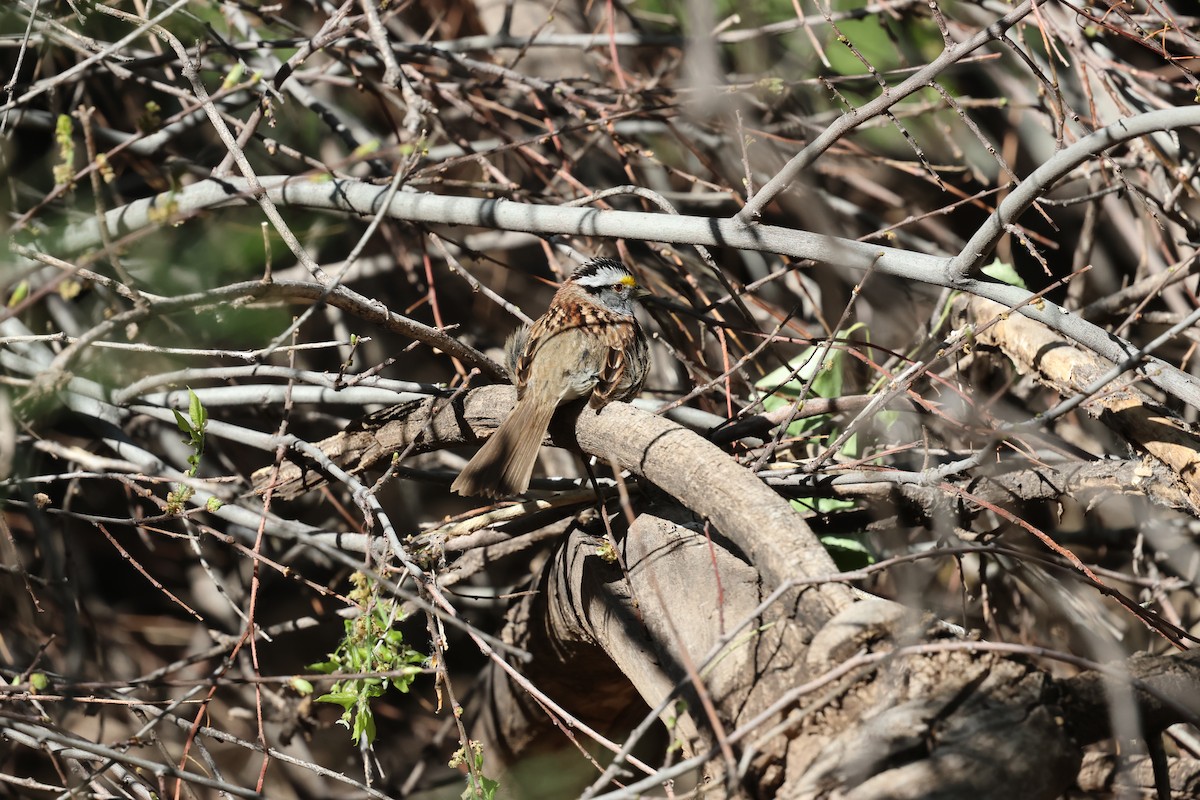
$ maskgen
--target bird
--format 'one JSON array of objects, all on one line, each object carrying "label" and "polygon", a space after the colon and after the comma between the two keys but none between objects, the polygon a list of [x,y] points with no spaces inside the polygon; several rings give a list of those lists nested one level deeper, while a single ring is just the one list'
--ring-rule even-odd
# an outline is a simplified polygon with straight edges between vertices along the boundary
[{"label": "bird", "polygon": [[518,393],[515,407],[454,481],[450,490],[464,496],[482,495],[497,498],[524,493],[528,488],[539,449],[557,407],[585,397],[596,412],[612,401],[635,397],[644,384],[649,367],[649,351],[646,337],[634,314],[641,298],[647,295],[628,266],[610,258],[596,258],[580,266],[558,289],[545,313],[532,324],[519,329],[506,341],[507,366]]}]

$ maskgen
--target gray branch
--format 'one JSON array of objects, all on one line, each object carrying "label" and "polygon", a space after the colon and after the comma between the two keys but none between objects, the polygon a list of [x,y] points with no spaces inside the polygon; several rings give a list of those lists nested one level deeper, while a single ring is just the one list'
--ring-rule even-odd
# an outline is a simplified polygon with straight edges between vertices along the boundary
[{"label": "gray branch", "polygon": [[[385,212],[391,217],[417,223],[460,225],[548,235],[576,235],[636,239],[685,245],[719,246],[772,253],[850,269],[873,272],[962,291],[1014,308],[1116,364],[1135,354],[1138,348],[1061,307],[1019,288],[996,282],[960,277],[952,269],[953,259],[771,225],[745,225],[734,219],[525,204],[506,200],[447,196],[415,192],[398,192],[386,209],[380,207],[388,188],[351,180],[316,180],[283,176],[260,176],[259,181],[273,202],[367,215]],[[161,222],[164,209],[185,216],[207,208],[247,204],[250,185],[242,178],[204,180],[178,191],[139,200],[104,215],[109,237],[115,238]],[[1149,112],[1086,138],[1021,183],[1021,197],[1036,193],[1043,181],[1056,181],[1066,164],[1136,135],[1200,123],[1200,108]],[[1143,376],[1166,393],[1200,409],[1200,381],[1164,361],[1147,356]],[[98,222],[92,219],[68,227],[53,248],[77,253],[101,244]],[[972,241],[991,241],[989,231],[1020,206],[1020,201],[1002,205],[1001,220],[990,220]],[[977,246],[963,251],[979,258]]]}]

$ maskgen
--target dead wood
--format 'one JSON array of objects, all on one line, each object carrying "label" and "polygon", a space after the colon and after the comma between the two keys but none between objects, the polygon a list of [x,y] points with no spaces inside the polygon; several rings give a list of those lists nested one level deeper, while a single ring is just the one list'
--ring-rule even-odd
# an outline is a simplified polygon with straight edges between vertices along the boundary
[{"label": "dead wood", "polygon": [[[1114,366],[1110,362],[1076,347],[1042,324],[1009,311],[999,304],[977,297],[965,296],[958,301],[959,314],[978,329],[977,338],[982,345],[997,348],[1011,360],[1020,372],[1032,374],[1042,383],[1068,397],[1083,392]],[[1147,454],[1167,466],[1190,501],[1192,513],[1200,509],[1200,436],[1193,427],[1123,377],[1113,381],[1083,404],[1084,410],[1108,426],[1139,452]]]},{"label": "dead wood", "polygon": [[[1081,753],[1064,728],[1058,688],[1045,672],[1020,658],[958,650],[871,660],[904,645],[947,640],[935,624],[884,600],[861,601],[843,611],[812,638],[796,634],[808,627],[783,603],[759,611],[764,592],[755,570],[717,535],[710,545],[702,527],[642,513],[625,538],[623,552],[630,574],[597,556],[598,539],[578,531],[567,539],[543,569],[536,591],[511,612],[505,637],[534,654],[529,676],[539,687],[553,687],[583,721],[600,728],[631,720],[675,696],[660,715],[682,746],[681,758],[708,753],[707,771],[694,779],[711,784],[723,780],[720,742],[729,742],[740,761],[737,789],[749,797],[907,797],[1054,798],[1073,780]],[[507,756],[510,783],[519,787],[535,756],[563,743],[548,715],[493,668],[487,682],[475,735]],[[791,703],[771,708],[791,691]],[[812,690],[793,693],[807,682]]]}]

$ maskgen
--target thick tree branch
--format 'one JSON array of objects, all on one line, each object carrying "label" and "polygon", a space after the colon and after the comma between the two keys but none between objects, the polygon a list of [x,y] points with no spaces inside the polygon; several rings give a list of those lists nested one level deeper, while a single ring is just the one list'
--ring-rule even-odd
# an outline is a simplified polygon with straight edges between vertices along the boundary
[{"label": "thick tree branch", "polygon": [[[725,453],[687,429],[623,403],[613,403],[597,414],[588,409],[580,410],[572,426],[563,424],[571,410],[564,408],[551,432],[552,442],[565,446],[577,445],[584,452],[638,474],[706,520],[737,544],[772,588],[794,579],[836,573],[835,565],[800,515],[782,498]],[[512,408],[516,391],[510,386],[482,387],[452,400],[434,399],[397,406],[366,419],[356,427],[317,444],[341,468],[355,473],[407,449],[418,452],[472,442],[489,435]],[[275,497],[294,496],[321,478],[296,468],[281,471]],[[843,587],[822,587],[819,591],[828,613],[848,603],[849,595]],[[259,488],[270,472],[260,469],[254,476]]]}]

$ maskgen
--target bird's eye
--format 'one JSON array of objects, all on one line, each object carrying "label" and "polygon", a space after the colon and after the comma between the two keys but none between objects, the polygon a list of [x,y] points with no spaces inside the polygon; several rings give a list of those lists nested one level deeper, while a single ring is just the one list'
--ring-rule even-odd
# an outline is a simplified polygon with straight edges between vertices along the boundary
[{"label": "bird's eye", "polygon": [[620,293],[624,287],[622,283],[616,283],[611,286],[613,292]]}]

